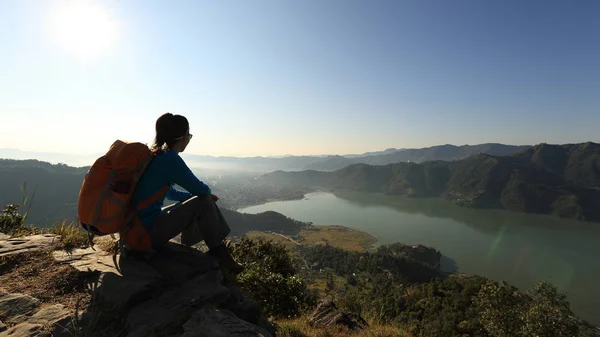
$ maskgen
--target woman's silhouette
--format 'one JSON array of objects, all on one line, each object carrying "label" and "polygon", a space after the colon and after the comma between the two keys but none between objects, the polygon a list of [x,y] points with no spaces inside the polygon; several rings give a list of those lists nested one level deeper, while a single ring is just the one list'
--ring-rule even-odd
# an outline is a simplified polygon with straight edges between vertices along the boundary
[{"label": "woman's silhouette", "polygon": [[[132,199],[133,205],[159,192],[168,185],[168,192],[154,203],[144,208],[138,213],[143,225],[150,235],[153,246],[160,246],[181,233],[181,244],[191,246],[204,240],[209,249],[208,254],[218,259],[220,265],[237,274],[243,269],[231,256],[229,251],[225,244],[225,239],[230,232],[229,227],[216,204],[218,197],[212,194],[210,187],[197,178],[178,154],[184,151],[192,138],[187,117],[165,113],[156,120],[156,134],[154,142],[151,148],[154,157],[138,183]],[[164,198],[177,201],[177,203],[163,208]],[[175,183],[187,191],[182,191],[174,188]]]}]

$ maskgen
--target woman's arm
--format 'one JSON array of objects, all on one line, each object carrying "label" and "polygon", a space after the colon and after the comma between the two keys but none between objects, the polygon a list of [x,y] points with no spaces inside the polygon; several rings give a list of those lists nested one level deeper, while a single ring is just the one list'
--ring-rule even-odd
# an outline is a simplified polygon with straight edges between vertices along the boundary
[{"label": "woman's arm", "polygon": [[170,200],[182,202],[187,200],[193,196],[191,193],[177,189],[172,186],[171,186],[167,192],[166,197]]},{"label": "woman's arm", "polygon": [[208,196],[212,194],[210,187],[198,179],[183,160],[177,153],[172,152],[167,154],[169,157],[168,169],[171,181],[180,186],[193,195],[198,196]]}]

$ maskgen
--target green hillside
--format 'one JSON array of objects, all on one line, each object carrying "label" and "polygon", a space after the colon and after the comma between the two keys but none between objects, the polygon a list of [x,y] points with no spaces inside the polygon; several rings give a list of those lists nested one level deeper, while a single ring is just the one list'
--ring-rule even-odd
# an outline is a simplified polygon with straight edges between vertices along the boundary
[{"label": "green hillside", "polygon": [[543,144],[506,156],[498,156],[481,153],[458,161],[433,161],[422,163],[399,163],[380,166],[373,166],[365,164],[356,164],[334,172],[303,171],[299,172],[275,172],[263,175],[261,179],[282,184],[305,186],[321,186],[329,188],[383,193],[411,197],[442,197],[463,206],[487,208],[500,208],[520,212],[550,214],[566,218],[590,221],[600,221],[600,210],[595,206],[600,199],[600,144],[588,142],[580,144],[554,145]]}]

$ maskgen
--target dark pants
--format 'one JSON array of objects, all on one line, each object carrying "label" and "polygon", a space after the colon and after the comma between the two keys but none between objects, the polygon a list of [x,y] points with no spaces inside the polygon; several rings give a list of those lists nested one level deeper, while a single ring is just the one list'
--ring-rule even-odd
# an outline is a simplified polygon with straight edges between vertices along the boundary
[{"label": "dark pants", "polygon": [[154,222],[150,234],[154,246],[156,246],[164,244],[181,233],[181,243],[188,246],[196,244],[203,240],[209,248],[219,246],[231,231],[215,202],[209,196],[203,197],[194,196],[186,201],[167,206],[162,209],[166,212],[157,217]]}]

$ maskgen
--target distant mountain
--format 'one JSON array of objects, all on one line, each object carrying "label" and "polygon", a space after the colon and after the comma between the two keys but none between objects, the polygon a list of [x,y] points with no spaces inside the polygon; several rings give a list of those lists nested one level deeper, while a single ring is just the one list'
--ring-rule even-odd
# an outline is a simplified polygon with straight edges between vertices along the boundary
[{"label": "distant mountain", "polygon": [[[78,168],[60,164],[52,164],[36,160],[12,160],[0,159],[0,208],[3,209],[6,204],[22,204],[23,198],[27,197],[24,211],[29,209],[28,220],[36,224],[45,225],[66,219],[76,220],[76,205],[79,189],[88,168]],[[20,189],[24,186],[25,190]]]},{"label": "distant mountain", "polygon": [[72,166],[85,166],[93,164],[95,159],[102,155],[101,153],[95,154],[82,155],[58,153],[44,152],[38,152],[24,151],[16,149],[0,148],[0,158],[20,160],[28,160],[32,159],[47,162],[53,164],[63,163]]},{"label": "distant mountain", "polygon": [[403,150],[405,149],[388,148],[388,149],[381,151],[366,152],[362,154],[351,154],[343,155],[343,157],[350,158],[354,158],[370,156],[388,154]]},{"label": "distant mountain", "polygon": [[[24,198],[28,198],[21,212],[29,211],[26,223],[43,227],[47,227],[64,220],[77,221],[77,201],[79,190],[89,166],[83,167],[73,167],[62,164],[53,164],[37,160],[20,160],[0,159],[0,211],[8,204],[21,204]],[[225,200],[220,201],[224,216],[229,223],[232,230],[232,235],[241,235],[249,230],[272,231],[288,234],[295,234],[309,224],[291,219],[279,213],[273,212],[266,212],[258,214],[243,214],[225,208],[227,203],[235,202],[232,195],[233,191],[224,194],[216,185],[212,190]],[[246,188],[244,191],[253,195],[241,199],[245,200],[255,198],[258,193],[255,189]],[[272,188],[267,191],[279,195],[277,191]],[[166,204],[173,202],[166,200]]]},{"label": "distant mountain", "polygon": [[[466,146],[443,145],[420,149],[399,149],[391,148],[381,151],[368,152],[361,154],[340,156],[342,155],[296,156],[242,157],[198,155],[183,153],[182,158],[192,167],[211,171],[234,172],[263,173],[280,170],[291,171],[313,170],[332,171],[340,169],[353,164],[362,163],[373,165],[385,165],[393,163],[410,161],[415,162],[420,162],[438,160],[455,160],[464,158],[481,152],[496,155],[506,155],[529,147],[498,144],[482,144],[480,145]],[[68,155],[55,153],[29,152],[11,149],[0,149],[0,158],[6,158],[23,160],[28,159],[35,159],[52,163],[62,163],[74,166],[89,166],[102,154],[88,155]]]},{"label": "distant mountain", "polygon": [[371,165],[384,165],[401,162],[419,162],[441,160],[457,160],[480,153],[487,153],[495,155],[504,155],[517,152],[531,146],[518,146],[498,144],[481,144],[460,146],[450,145],[443,145],[420,149],[397,149],[391,148],[383,151],[369,152],[359,155],[302,156],[272,157],[219,157],[183,154],[182,156],[190,166],[209,168],[214,170],[260,172],[261,173],[280,170],[289,171],[316,170],[323,171],[334,171],[354,164],[363,163]]},{"label": "distant mountain", "polygon": [[306,170],[335,171],[350,165],[362,163],[372,165],[385,165],[403,162],[413,162],[418,163],[437,160],[448,161],[458,160],[481,153],[501,156],[517,152],[532,147],[530,146],[518,146],[490,143],[485,144],[456,146],[454,145],[442,145],[419,149],[405,149],[393,151],[393,149],[387,150],[382,154],[351,158],[342,157],[340,158],[328,158],[327,160],[316,162],[306,166]]},{"label": "distant mountain", "polygon": [[340,169],[354,164],[363,162],[367,160],[372,157],[361,157],[349,158],[342,156],[330,156],[323,160],[314,162],[309,164],[304,167],[305,170],[332,171]]},{"label": "distant mountain", "polygon": [[409,149],[382,156],[368,158],[367,164],[376,165],[384,165],[396,162],[408,161],[417,163],[431,161],[450,161],[463,159],[480,153],[498,156],[502,156],[518,152],[532,147],[530,146],[517,146],[491,143],[486,144],[457,146],[449,144],[420,149]]},{"label": "distant mountain", "polygon": [[221,157],[187,154],[183,153],[182,158],[191,166],[213,169],[221,169],[225,171],[238,171],[261,172],[265,172],[277,170],[292,170],[290,171],[300,170],[309,165],[316,162],[322,161],[327,159],[327,157],[307,156],[293,156],[277,158],[275,157],[229,157],[225,156]]},{"label": "distant mountain", "polygon": [[[419,152],[403,150],[391,155],[398,155],[405,152],[420,153],[421,158],[454,152],[462,155],[482,149],[481,153],[460,160],[448,161],[404,162],[384,165],[354,164],[333,172],[310,170],[295,172],[276,171],[259,177],[257,183],[268,183],[281,185],[280,191],[286,191],[285,185],[300,186],[304,188],[315,186],[373,192],[380,192],[411,197],[442,197],[468,207],[502,208],[522,212],[549,214],[575,219],[600,221],[600,157],[600,145],[589,142],[581,144],[556,145],[542,144],[505,156],[496,155],[507,148],[503,145],[483,145],[469,148],[448,146],[429,148]],[[37,160],[5,160],[0,160],[0,204],[20,203],[23,197],[21,185],[26,182],[26,195],[32,205],[29,221],[37,224],[46,225],[66,218],[74,219],[76,198],[88,166],[73,167],[62,164],[52,164]],[[340,155],[327,160],[345,160]],[[273,194],[281,194],[275,187]],[[36,196],[31,200],[34,190]]]},{"label": "distant mountain", "polygon": [[[289,184],[307,186],[320,186],[369,192],[379,192],[410,197],[443,197],[463,206],[487,208],[500,208],[521,212],[547,214],[574,219],[600,222],[600,144],[588,142],[580,144],[554,145],[542,144],[508,155],[502,156],[494,154],[480,153],[470,157],[453,161],[428,161],[423,163],[405,162],[378,166],[363,164],[355,164],[334,172],[321,172],[313,170],[298,172],[275,172],[261,176],[262,179],[281,184]],[[495,146],[482,148],[492,152],[499,149]],[[442,150],[453,149],[450,145]]]}]

